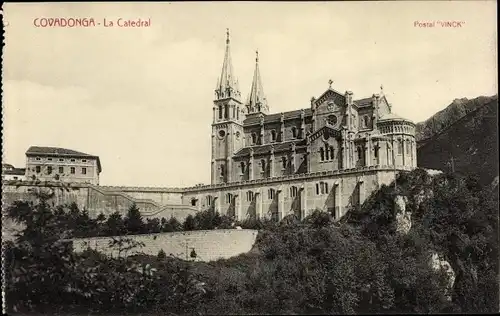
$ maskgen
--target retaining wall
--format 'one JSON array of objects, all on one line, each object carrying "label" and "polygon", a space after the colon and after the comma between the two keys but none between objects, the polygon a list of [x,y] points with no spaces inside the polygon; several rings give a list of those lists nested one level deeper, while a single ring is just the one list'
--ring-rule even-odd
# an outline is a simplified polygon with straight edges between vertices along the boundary
[{"label": "retaining wall", "polygon": [[[100,237],[73,239],[73,247],[76,252],[80,252],[88,248],[96,250],[113,257],[124,256],[128,256],[139,253],[156,256],[160,250],[163,250],[167,256],[171,256],[186,260],[205,261],[205,262],[220,259],[227,259],[250,251],[255,243],[258,231],[257,230],[237,229],[227,229],[223,230],[214,230],[192,231],[165,233],[137,235],[118,237]],[[145,244],[129,251],[121,250],[131,243],[125,243],[120,246],[116,243],[111,248],[110,245],[114,241],[118,242],[122,240],[128,239]],[[196,254],[196,258],[190,257],[193,249]]]}]

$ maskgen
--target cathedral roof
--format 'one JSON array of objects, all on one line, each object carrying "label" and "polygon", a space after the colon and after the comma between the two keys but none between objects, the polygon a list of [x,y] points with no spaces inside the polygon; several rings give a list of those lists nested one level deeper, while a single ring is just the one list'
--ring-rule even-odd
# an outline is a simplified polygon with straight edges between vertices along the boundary
[{"label": "cathedral roof", "polygon": [[[281,116],[283,115],[284,120],[289,120],[299,118],[301,117],[301,110],[295,110],[293,111],[289,111],[280,113],[276,113],[265,115],[263,115],[264,123],[280,122]],[[260,123],[260,119],[259,115],[252,114],[247,116],[247,118],[243,121],[244,125],[251,125]],[[303,109],[305,117],[312,116],[312,111],[309,107],[305,109]]]},{"label": "cathedral roof", "polygon": [[31,146],[26,152],[27,156],[35,155],[52,156],[66,156],[68,157],[93,158],[97,160],[98,167],[100,173],[101,169],[100,160],[98,156],[93,155],[69,149],[63,148],[53,147]]},{"label": "cathedral roof", "polygon": [[394,113],[388,113],[379,118],[379,122],[386,121],[404,121],[411,122],[413,121],[404,118]]},{"label": "cathedral roof", "polygon": [[371,97],[367,97],[369,98],[365,98],[358,100],[352,101],[360,107],[371,106],[373,98]]},{"label": "cathedral roof", "polygon": [[280,143],[274,143],[262,145],[255,146],[251,146],[240,149],[233,157],[245,157],[249,155],[252,148],[254,155],[269,154],[271,151],[271,147],[274,147],[274,153],[281,152],[290,151],[292,147],[292,143],[296,143],[296,149],[306,148],[306,142],[303,138],[299,140]]},{"label": "cathedral roof", "polygon": [[256,52],[256,63],[252,83],[251,90],[248,98],[246,104],[249,113],[259,112],[268,113],[269,111],[267,100],[264,93],[263,88],[259,67],[258,60],[259,62],[258,56],[258,52]]},{"label": "cathedral roof", "polygon": [[220,78],[218,79],[216,88],[215,90],[217,99],[222,99],[232,97],[239,100],[240,96],[239,84],[237,79],[234,73],[231,56],[230,47],[229,30],[227,30],[226,46],[224,59]]}]

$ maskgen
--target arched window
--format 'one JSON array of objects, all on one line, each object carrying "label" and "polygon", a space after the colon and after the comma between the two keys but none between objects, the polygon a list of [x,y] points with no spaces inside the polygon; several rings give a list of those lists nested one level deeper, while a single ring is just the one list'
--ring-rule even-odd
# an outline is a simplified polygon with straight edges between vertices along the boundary
[{"label": "arched window", "polygon": [[261,171],[264,172],[266,171],[266,162],[263,158],[261,161]]},{"label": "arched window", "polygon": [[236,116],[236,107],[234,106],[231,108],[233,109],[233,113],[232,118],[235,118]]},{"label": "arched window", "polygon": [[287,159],[286,157],[282,157],[282,168],[285,169],[287,168]]},{"label": "arched window", "polygon": [[328,183],[324,182],[321,182],[316,184],[316,191],[317,195],[322,194],[328,194]]},{"label": "arched window", "polygon": [[363,120],[364,128],[368,128],[370,124],[370,119],[368,115],[364,116]]},{"label": "arched window", "polygon": [[257,141],[257,135],[254,133],[251,134],[252,141],[252,145],[255,145]]},{"label": "arched window", "polygon": [[208,206],[211,206],[212,204],[212,196],[206,196],[206,201]]},{"label": "arched window", "polygon": [[403,146],[402,142],[403,144],[402,140],[398,140],[397,151],[399,155],[401,155],[403,150]]},{"label": "arched window", "polygon": [[329,148],[326,144],[325,147],[325,160],[329,160],[330,159],[329,154]]},{"label": "arched window", "polygon": [[324,149],[322,148],[320,148],[320,160],[323,161],[324,161],[325,156],[324,151]]},{"label": "arched window", "polygon": [[332,146],[330,146],[330,159],[332,159],[333,161],[334,157],[334,147]]},{"label": "arched window", "polygon": [[197,202],[196,204],[197,201],[194,197],[191,201],[191,206],[196,206]]},{"label": "arched window", "polygon": [[377,144],[374,148],[374,157],[377,158],[378,158],[379,148],[379,147]]},{"label": "arched window", "polygon": [[290,188],[290,196],[292,197],[296,197],[298,192],[298,191],[297,187],[293,186],[291,187]]},{"label": "arched window", "polygon": [[273,130],[271,132],[271,141],[274,142],[276,141],[276,132],[277,131]]},{"label": "arched window", "polygon": [[362,157],[362,149],[361,147],[357,147],[357,152],[359,161]]},{"label": "arched window", "polygon": [[254,195],[252,191],[247,191],[247,201],[253,201],[254,199]]},{"label": "arched window", "polygon": [[220,168],[220,176],[223,177],[224,177],[225,173],[225,169],[224,165],[221,165]]},{"label": "arched window", "polygon": [[226,196],[226,203],[231,204],[233,200],[233,195],[231,193],[227,193]]},{"label": "arched window", "polygon": [[223,113],[222,109],[222,105],[219,105],[218,109],[219,111],[219,119],[222,119],[222,113]]},{"label": "arched window", "polygon": [[238,121],[239,119],[239,114],[240,110],[238,106],[237,108],[236,115]]},{"label": "arched window", "polygon": [[291,131],[292,129],[292,138],[297,138],[297,129],[294,127],[292,127]]},{"label": "arched window", "polygon": [[271,188],[271,189],[268,190],[268,199],[272,200],[273,198],[274,200],[275,194],[275,190]]},{"label": "arched window", "polygon": [[226,103],[225,108],[224,118],[228,118],[229,116],[229,104],[228,106]]},{"label": "arched window", "polygon": [[241,174],[244,174],[245,170],[245,164],[244,162],[240,162],[240,168]]}]

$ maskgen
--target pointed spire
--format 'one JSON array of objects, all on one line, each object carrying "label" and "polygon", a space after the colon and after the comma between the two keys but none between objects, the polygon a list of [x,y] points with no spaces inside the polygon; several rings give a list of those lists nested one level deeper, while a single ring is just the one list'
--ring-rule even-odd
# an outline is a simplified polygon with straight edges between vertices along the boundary
[{"label": "pointed spire", "polygon": [[220,78],[218,79],[217,84],[215,91],[215,95],[216,99],[223,99],[231,97],[239,101],[241,96],[238,81],[234,74],[230,50],[230,45],[229,28],[226,31],[226,46],[224,59]]},{"label": "pointed spire", "polygon": [[254,72],[252,84],[250,94],[247,100],[246,104],[247,110],[248,108],[248,113],[261,113],[268,114],[269,110],[266,97],[265,97],[262,85],[259,68],[259,55],[257,50],[256,53],[256,64]]}]

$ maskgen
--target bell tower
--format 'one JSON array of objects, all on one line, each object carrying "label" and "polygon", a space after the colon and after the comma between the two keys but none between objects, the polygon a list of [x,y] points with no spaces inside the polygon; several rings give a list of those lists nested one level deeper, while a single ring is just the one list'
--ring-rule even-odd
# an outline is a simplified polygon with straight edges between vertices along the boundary
[{"label": "bell tower", "polygon": [[232,162],[232,157],[235,152],[243,147],[244,143],[243,128],[244,113],[238,81],[234,73],[231,57],[230,48],[230,43],[229,30],[227,28],[225,54],[221,74],[215,89],[215,98],[213,102],[212,141],[211,170],[211,183],[215,184],[232,182],[233,169]]}]

